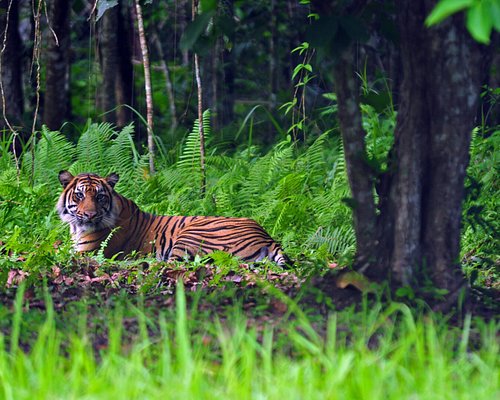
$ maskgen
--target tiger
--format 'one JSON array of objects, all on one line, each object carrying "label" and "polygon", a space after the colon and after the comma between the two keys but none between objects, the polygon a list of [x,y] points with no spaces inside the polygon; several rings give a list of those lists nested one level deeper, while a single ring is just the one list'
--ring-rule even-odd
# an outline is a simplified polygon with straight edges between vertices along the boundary
[{"label": "tiger", "polygon": [[56,206],[57,211],[62,221],[69,224],[71,236],[75,250],[81,254],[98,250],[103,246],[104,257],[109,258],[122,259],[133,253],[156,256],[156,260],[165,261],[193,259],[198,255],[204,256],[218,250],[229,253],[246,262],[259,262],[267,258],[282,267],[290,263],[281,246],[254,220],[246,218],[203,216],[160,216],[141,211],[133,201],[121,195],[114,188],[120,177],[114,172],[105,178],[93,173],[84,173],[74,176],[68,171],[62,170],[58,176],[63,189]]}]

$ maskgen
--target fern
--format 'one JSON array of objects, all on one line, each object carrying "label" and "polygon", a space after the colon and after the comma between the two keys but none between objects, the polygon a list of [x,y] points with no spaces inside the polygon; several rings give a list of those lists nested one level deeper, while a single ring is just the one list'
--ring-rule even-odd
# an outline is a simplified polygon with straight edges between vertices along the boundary
[{"label": "fern", "polygon": [[[199,134],[200,127],[198,119],[194,123],[192,130],[187,137],[181,154],[177,163],[178,169],[186,170],[192,173],[200,174],[200,132]],[[203,114],[203,125],[205,141],[208,142],[211,135],[210,114],[210,110],[207,109]]]},{"label": "fern", "polygon": [[304,161],[306,165],[305,167],[310,174],[324,170],[326,165],[325,160],[325,150],[324,152],[325,143],[331,131],[327,131],[318,137],[299,160]]},{"label": "fern", "polygon": [[355,237],[354,232],[351,226],[346,225],[333,228],[326,228],[320,227],[308,238],[308,244],[314,247],[319,248],[325,245],[330,254],[336,257],[348,257],[353,255],[355,250]]},{"label": "fern", "polygon": [[[43,125],[40,139],[37,143],[35,151],[34,174],[34,184],[47,183],[52,187],[56,187],[59,185],[58,176],[59,171],[68,167],[73,162],[76,152],[75,146],[66,139],[64,135],[56,131],[51,131]],[[24,154],[23,167],[27,174],[31,174],[33,167],[32,152],[27,152]]]},{"label": "fern", "polygon": [[76,160],[69,168],[70,172],[77,174],[86,172],[90,172],[105,176],[112,172],[120,174],[120,179],[117,185],[117,189],[126,196],[130,196],[137,194],[138,190],[144,183],[147,166],[147,155],[140,155],[135,146],[133,139],[133,125],[126,126],[118,134],[112,124],[107,123],[90,124],[87,129],[81,136],[77,145],[76,156]]},{"label": "fern", "polygon": [[140,155],[135,146],[133,139],[133,124],[123,128],[121,132],[113,139],[107,155],[109,166],[105,173],[107,175],[113,172],[117,172],[121,177],[117,185],[117,190],[126,196],[131,196],[136,193],[138,188],[143,184],[145,176],[148,171],[148,154]]},{"label": "fern", "polygon": [[79,139],[77,146],[77,161],[71,166],[70,171],[75,174],[87,172],[93,172],[104,175],[109,167],[107,156],[107,152],[111,143],[112,137],[117,134],[114,130],[113,125],[109,123],[103,123],[97,124],[89,124],[88,128],[83,132]]},{"label": "fern", "polygon": [[4,132],[1,137],[0,144],[0,171],[4,171],[11,168],[15,168],[15,161],[13,152],[9,151],[13,143],[14,138],[14,134],[6,135]]},{"label": "fern", "polygon": [[276,146],[276,148],[269,161],[269,168],[266,179],[265,183],[268,184],[282,177],[284,172],[290,169],[293,162],[293,146],[286,142],[282,142]]}]

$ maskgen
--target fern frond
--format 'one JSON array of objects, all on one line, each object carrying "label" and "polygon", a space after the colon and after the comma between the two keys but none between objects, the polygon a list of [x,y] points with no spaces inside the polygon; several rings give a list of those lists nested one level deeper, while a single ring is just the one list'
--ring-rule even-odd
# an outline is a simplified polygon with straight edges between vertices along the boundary
[{"label": "fern frond", "polygon": [[[194,122],[192,131],[188,134],[181,154],[177,163],[178,168],[191,171],[200,171],[200,127],[198,119],[194,121]],[[211,136],[210,115],[210,111],[208,108],[203,114],[203,125],[205,140],[208,141]]]},{"label": "fern frond", "polygon": [[94,123],[90,124],[80,137],[77,144],[77,162],[71,167],[70,172],[77,174],[85,172],[92,172],[105,175],[109,167],[107,156],[107,151],[111,143],[111,139],[116,133],[111,123],[104,122],[99,124]]},{"label": "fern frond", "polygon": [[334,228],[324,228],[320,226],[308,239],[308,245],[317,248],[322,246],[326,246],[330,254],[337,257],[348,256],[353,254],[355,250],[355,236],[353,228],[349,225],[345,225]]},{"label": "fern frond", "polygon": [[293,146],[286,142],[281,142],[277,147],[271,157],[269,161],[269,168],[267,176],[267,183],[282,177],[284,172],[290,169],[293,161]]},{"label": "fern frond", "polygon": [[[59,187],[58,175],[59,171],[68,168],[74,160],[76,150],[74,145],[66,139],[64,135],[57,131],[50,131],[46,126],[42,126],[41,139],[36,143],[34,166],[34,184],[47,183],[52,187]],[[31,152],[25,152],[23,160],[23,166],[25,171],[31,175],[33,161]]]},{"label": "fern frond", "polygon": [[314,142],[300,158],[304,160],[307,169],[309,173],[313,173],[317,171],[323,170],[325,167],[325,143],[331,131],[327,131],[318,137]]}]

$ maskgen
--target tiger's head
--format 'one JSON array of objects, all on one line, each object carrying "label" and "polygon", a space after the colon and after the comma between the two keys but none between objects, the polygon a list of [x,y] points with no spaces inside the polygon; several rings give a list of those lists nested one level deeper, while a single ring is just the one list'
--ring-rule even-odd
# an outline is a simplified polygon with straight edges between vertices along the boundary
[{"label": "tiger's head", "polygon": [[70,224],[72,234],[78,234],[93,232],[101,229],[114,227],[119,213],[117,202],[115,198],[114,186],[118,181],[119,177],[115,172],[104,178],[92,173],[85,173],[74,176],[69,171],[61,171],[59,174],[59,179],[64,189],[60,196],[57,205],[57,210],[61,219],[65,222]]}]

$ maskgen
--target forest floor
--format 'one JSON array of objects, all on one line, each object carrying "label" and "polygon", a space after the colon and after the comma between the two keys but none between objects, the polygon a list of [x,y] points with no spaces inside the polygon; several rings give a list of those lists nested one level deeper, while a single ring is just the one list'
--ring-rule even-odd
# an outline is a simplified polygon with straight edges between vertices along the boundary
[{"label": "forest floor", "polygon": [[[324,323],[331,313],[346,310],[356,312],[370,304],[391,302],[381,291],[367,290],[366,284],[334,264],[328,270],[307,276],[266,264],[257,265],[241,264],[236,269],[220,268],[208,263],[189,264],[183,263],[168,264],[150,260],[135,261],[128,263],[107,261],[102,265],[92,258],[73,259],[71,265],[65,267],[53,266],[51,270],[31,275],[21,270],[10,270],[7,282],[7,286],[0,294],[0,302],[6,310],[14,310],[17,290],[20,285],[26,285],[23,295],[23,308],[26,314],[38,314],[41,319],[48,306],[55,310],[60,326],[70,326],[82,309],[103,325],[117,306],[138,308],[149,318],[155,319],[159,313],[167,311],[175,312],[176,300],[175,294],[178,283],[182,281],[186,295],[188,308],[196,308],[196,314],[207,318],[224,320],[237,309],[258,331],[270,326],[280,327],[290,318],[296,318],[297,309],[312,321],[324,321],[317,324],[318,330],[324,334]],[[500,314],[500,291],[494,288],[471,289],[467,300],[460,310],[455,309],[447,318],[449,323],[460,325],[464,313],[470,313],[487,321],[493,319]],[[97,350],[105,346],[108,341],[106,329],[96,329],[99,333],[93,336],[93,345]],[[418,309],[431,311],[435,304],[396,298]],[[126,332],[138,332],[139,316],[128,316]],[[5,322],[0,327],[4,334],[9,334],[10,328]],[[30,347],[29,340],[24,342],[26,349]]]}]

